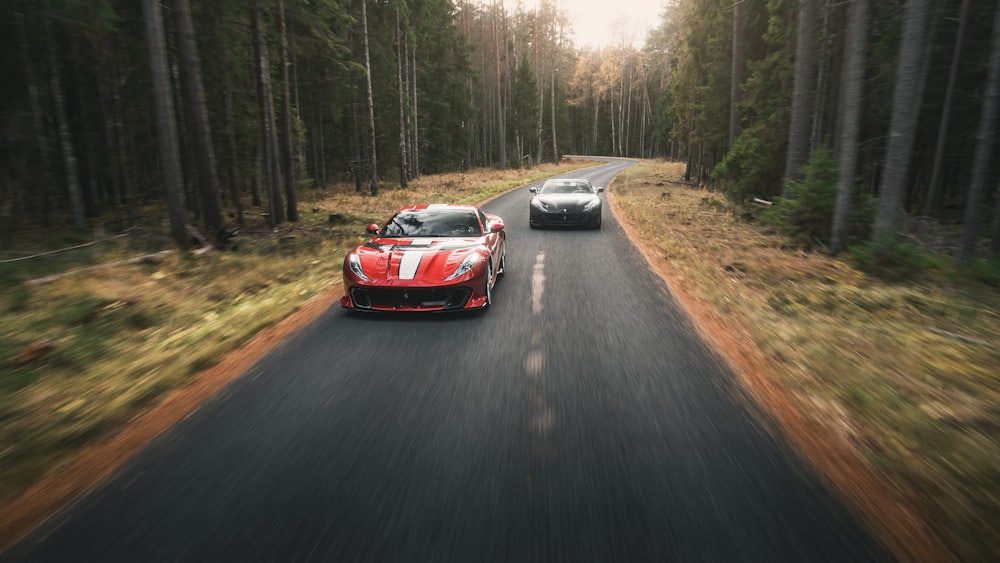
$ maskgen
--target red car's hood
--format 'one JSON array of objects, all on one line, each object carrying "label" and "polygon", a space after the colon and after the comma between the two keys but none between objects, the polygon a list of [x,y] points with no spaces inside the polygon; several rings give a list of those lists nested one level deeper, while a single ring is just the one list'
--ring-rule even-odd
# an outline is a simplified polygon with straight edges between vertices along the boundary
[{"label": "red car's hood", "polygon": [[362,268],[366,274],[374,280],[413,280],[418,283],[438,284],[451,274],[471,252],[480,253],[487,252],[482,238],[447,238],[377,238],[358,247],[354,252],[360,259]]}]

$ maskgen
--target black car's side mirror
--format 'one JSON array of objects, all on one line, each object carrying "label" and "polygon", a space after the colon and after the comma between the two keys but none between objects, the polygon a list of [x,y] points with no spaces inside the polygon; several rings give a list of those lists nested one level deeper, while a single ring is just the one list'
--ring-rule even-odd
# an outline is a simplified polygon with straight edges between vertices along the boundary
[{"label": "black car's side mirror", "polygon": [[529,190],[532,193],[536,193],[538,192],[538,188],[536,187],[530,187]]},{"label": "black car's side mirror", "polygon": [[596,189],[597,193],[601,193],[604,192],[605,188],[603,187],[597,187]]}]

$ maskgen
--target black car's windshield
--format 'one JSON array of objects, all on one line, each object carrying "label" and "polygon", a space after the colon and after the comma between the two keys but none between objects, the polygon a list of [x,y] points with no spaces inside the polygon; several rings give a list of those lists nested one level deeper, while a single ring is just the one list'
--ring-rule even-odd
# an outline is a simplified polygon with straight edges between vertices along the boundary
[{"label": "black car's windshield", "polygon": [[593,187],[589,182],[581,181],[559,181],[555,182],[551,181],[543,184],[539,191],[540,194],[562,194],[579,193],[590,194],[594,193]]},{"label": "black car's windshield", "polygon": [[482,235],[482,230],[477,217],[473,211],[456,210],[433,210],[425,209],[421,210],[404,211],[397,214],[386,224],[381,233],[381,237],[469,237]]}]

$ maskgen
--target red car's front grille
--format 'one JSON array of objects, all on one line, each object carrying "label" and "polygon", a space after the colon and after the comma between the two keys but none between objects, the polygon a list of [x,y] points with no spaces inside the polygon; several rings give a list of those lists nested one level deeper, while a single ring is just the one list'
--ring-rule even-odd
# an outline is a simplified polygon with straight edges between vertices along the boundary
[{"label": "red car's front grille", "polygon": [[352,288],[351,297],[355,307],[363,309],[400,309],[415,308],[438,309],[455,309],[462,308],[471,296],[471,290],[467,288],[402,288],[398,289],[368,288]]}]

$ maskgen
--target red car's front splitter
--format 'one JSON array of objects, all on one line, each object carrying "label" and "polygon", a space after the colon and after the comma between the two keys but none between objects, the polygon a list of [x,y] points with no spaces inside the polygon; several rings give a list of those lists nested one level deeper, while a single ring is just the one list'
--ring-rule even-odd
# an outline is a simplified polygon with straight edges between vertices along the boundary
[{"label": "red car's front splitter", "polygon": [[[487,301],[486,295],[478,294],[468,287],[459,287],[444,289],[423,289],[389,290],[378,288],[361,288],[355,287],[345,289],[345,293],[341,300],[341,307],[359,311],[384,312],[429,312],[458,311],[483,308]],[[357,302],[351,292],[358,292]],[[463,294],[460,299],[455,298],[456,294]],[[465,301],[460,306],[451,304]]]}]

